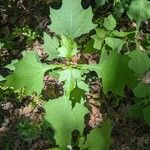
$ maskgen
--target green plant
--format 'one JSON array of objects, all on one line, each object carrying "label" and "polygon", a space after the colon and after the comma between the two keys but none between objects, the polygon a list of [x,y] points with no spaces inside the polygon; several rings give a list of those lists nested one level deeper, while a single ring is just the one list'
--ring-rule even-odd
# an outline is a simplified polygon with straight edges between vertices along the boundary
[{"label": "green plant", "polygon": [[135,95],[138,99],[139,100],[135,99],[135,103],[129,110],[129,117],[134,118],[143,118],[150,126],[150,120],[149,116],[150,112],[149,106],[150,102],[150,91],[149,78],[150,60],[149,56],[144,52],[140,51],[140,48],[141,44],[138,40],[138,37],[140,33],[140,27],[142,22],[150,18],[150,12],[148,8],[150,6],[150,2],[146,0],[142,1],[138,0],[134,0],[131,4],[128,12],[128,16],[136,21],[136,32],[135,36],[136,50],[128,54],[131,59],[129,63],[129,67],[135,72],[136,79],[140,77],[139,83],[137,85],[133,90],[133,91]]},{"label": "green plant", "polygon": [[20,121],[16,126],[17,131],[21,139],[23,139],[25,141],[29,141],[33,140],[33,139],[38,137],[40,135],[41,131],[41,129],[40,124],[36,124],[31,122],[28,120],[22,120],[24,121]]},{"label": "green plant", "polygon": [[[89,91],[88,85],[84,82],[85,76],[85,72],[94,70],[100,75],[101,70],[104,66],[100,64],[95,64],[89,65],[83,64],[73,64],[72,61],[73,57],[79,52],[77,49],[77,45],[74,39],[88,32],[96,27],[92,22],[92,16],[91,7],[85,10],[81,7],[80,0],[76,1],[68,1],[64,0],[61,10],[51,10],[51,14],[52,24],[50,25],[50,29],[61,36],[60,47],[59,42],[56,37],[52,38],[45,33],[44,36],[44,44],[43,46],[45,50],[49,55],[49,59],[59,58],[67,60],[66,64],[53,64],[49,65],[45,64],[41,64],[36,53],[34,52],[23,52],[23,59],[13,65],[16,67],[14,72],[6,78],[5,85],[14,87],[15,89],[24,88],[27,95],[29,95],[36,91],[39,96],[43,87],[43,77],[46,72],[53,71],[57,72],[59,75],[58,81],[64,82],[64,96],[56,100],[51,101],[45,104],[44,107],[46,111],[45,119],[52,124],[52,126],[56,132],[55,135],[56,142],[61,148],[66,149],[67,145],[71,145],[70,141],[71,137],[71,132],[76,129],[79,130],[80,134],[82,135],[84,127],[84,117],[89,111],[84,105],[85,99],[83,99],[85,94]],[[76,93],[80,93],[82,97],[77,97]],[[66,17],[66,12],[70,12],[68,17]],[[78,12],[77,9],[82,10]],[[72,19],[76,17],[78,19]],[[51,117],[49,119],[49,113]],[[73,3],[74,2],[74,5],[70,5]],[[58,114],[58,116],[55,115]]]},{"label": "green plant", "polygon": [[112,14],[111,14],[106,18],[105,18],[103,23],[103,27],[96,28],[96,34],[91,37],[94,39],[94,48],[100,50],[106,47],[107,46],[113,50],[118,50],[118,52],[120,52],[125,44],[129,44],[130,40],[126,40],[129,38],[127,36],[134,33],[135,32],[127,32],[119,31],[115,30],[116,26],[116,21]]},{"label": "green plant", "polygon": [[26,27],[15,27],[11,33],[9,34],[11,35],[7,35],[1,38],[0,39],[0,48],[12,49],[13,45],[14,45],[13,42],[16,41],[17,38],[20,38],[22,40],[24,39],[28,45],[30,45],[39,37],[38,32],[32,30],[29,26],[24,26]]},{"label": "green plant", "polygon": [[26,27],[16,27],[12,33],[11,36],[12,34],[12,39],[18,37],[25,37],[27,42],[27,44],[32,44],[34,40],[38,37],[38,34],[31,29],[30,28],[29,26],[24,26]]},{"label": "green plant", "polygon": [[4,77],[0,75],[0,81],[4,81],[6,79]]},{"label": "green plant", "polygon": [[97,8],[98,7],[104,5],[106,0],[95,0]]},{"label": "green plant", "polygon": [[[85,127],[84,120],[85,115],[91,111],[84,105],[85,101],[85,96],[89,91],[89,87],[85,80],[89,71],[94,71],[102,81],[103,90],[103,94],[106,94],[111,91],[114,95],[125,96],[124,90],[126,86],[133,91],[135,95],[141,102],[135,102],[135,105],[129,113],[132,118],[135,112],[135,116],[141,117],[141,113],[142,111],[145,121],[149,124],[150,121],[149,116],[149,109],[150,85],[144,83],[144,73],[150,70],[150,58],[145,52],[140,50],[141,43],[138,38],[140,31],[139,31],[141,23],[150,17],[149,9],[142,11],[142,8],[149,6],[149,1],[133,0],[129,8],[128,16],[136,21],[136,30],[130,32],[117,30],[117,23],[112,14],[108,15],[104,20],[100,27],[97,27],[92,21],[93,16],[91,7],[85,10],[82,8],[80,0],[63,0],[61,8],[59,10],[51,9],[50,17],[52,22],[49,28],[58,35],[53,37],[44,32],[44,42],[43,46],[44,50],[48,55],[48,59],[52,62],[51,64],[41,63],[39,57],[35,51],[25,51],[22,53],[24,58],[13,64],[15,69],[13,73],[6,77],[5,86],[10,86],[17,90],[21,88],[25,88],[25,94],[30,95],[36,92],[38,96],[41,94],[44,84],[43,79],[45,74],[54,76],[58,81],[63,83],[64,94],[60,98],[48,101],[43,105],[46,111],[44,119],[51,124],[55,132],[56,145],[59,145],[60,149],[65,149],[68,147],[73,147],[71,140],[71,134],[74,130],[78,130],[80,134],[77,146],[78,145],[81,149],[107,150],[111,143],[111,132],[112,128],[109,120],[105,122],[101,129],[98,127],[92,130],[90,134],[87,135],[87,139],[82,135]],[[96,64],[81,64],[77,62],[73,62],[73,59],[77,57],[78,53],[80,53],[78,40],[80,37],[95,29],[96,33],[90,37],[95,41],[92,46],[94,51],[97,50],[100,56],[100,61]],[[134,42],[134,46],[130,49],[125,50],[130,42]],[[58,64],[52,63],[54,59],[63,62]],[[98,4],[101,5],[106,1],[102,1]],[[128,38],[131,34],[133,39]],[[100,142],[95,142],[99,138]],[[139,77],[143,79],[139,81]]]}]

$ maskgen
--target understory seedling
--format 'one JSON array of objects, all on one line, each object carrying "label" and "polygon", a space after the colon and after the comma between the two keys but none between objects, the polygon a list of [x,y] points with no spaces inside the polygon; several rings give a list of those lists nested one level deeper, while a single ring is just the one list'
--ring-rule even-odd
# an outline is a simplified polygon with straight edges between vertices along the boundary
[{"label": "understory seedling", "polygon": [[[44,44],[42,45],[44,50],[48,55],[48,59],[52,62],[51,64],[41,63],[38,54],[34,51],[23,51],[23,58],[17,62],[13,64],[14,68],[14,72],[7,77],[3,85],[12,87],[16,90],[21,88],[25,88],[25,94],[30,95],[36,92],[38,96],[41,94],[44,84],[43,79],[45,74],[49,75],[54,73],[58,76],[54,76],[59,82],[63,82],[63,87],[64,93],[62,97],[47,102],[43,105],[46,111],[44,119],[51,124],[55,132],[56,145],[59,145],[60,149],[65,149],[69,146],[73,146],[71,142],[71,134],[74,130],[78,130],[80,134],[80,138],[77,145],[82,149],[104,150],[109,149],[111,142],[111,132],[112,128],[109,120],[105,122],[101,128],[98,127],[92,130],[90,134],[87,135],[86,141],[82,135],[85,127],[84,116],[89,112],[88,108],[84,105],[86,93],[89,93],[89,87],[85,80],[87,73],[91,71],[96,72],[98,77],[102,80],[103,91],[104,95],[111,91],[114,94],[121,96],[125,96],[124,89],[127,85],[128,89],[133,89],[135,96],[140,97],[140,96],[144,97],[149,96],[150,86],[144,84],[136,79],[150,69],[150,59],[146,54],[138,49],[133,51],[121,54],[121,52],[127,43],[126,38],[129,34],[133,34],[136,32],[125,32],[116,30],[117,24],[115,19],[112,14],[105,18],[101,27],[97,27],[97,25],[92,22],[93,15],[91,6],[86,10],[82,8],[80,0],[63,0],[61,8],[57,10],[51,9],[50,13],[51,23],[49,27],[51,31],[59,36],[50,37],[47,33],[44,33]],[[95,29],[96,33],[90,37],[95,40],[93,47],[99,51],[100,55],[100,60],[98,64],[80,64],[72,60],[80,53],[78,48],[77,39],[84,34],[88,33]],[[138,30],[141,23],[143,21],[150,17],[149,10],[148,14],[142,12],[140,5],[142,5],[142,8],[150,2],[144,0],[143,2],[136,0],[131,3],[128,13],[129,17],[136,20]],[[148,103],[143,111],[146,117],[149,112]],[[52,60],[59,60],[63,63],[54,64]],[[145,91],[139,94],[139,91],[144,89]],[[134,12],[137,8],[139,12],[138,11],[135,15]],[[4,80],[4,78],[0,76],[0,81]],[[99,5],[103,4],[106,1],[102,1]],[[149,121],[148,116],[144,119]],[[137,31],[134,37],[137,37]],[[96,142],[98,138],[100,142]]]},{"label": "understory seedling", "polygon": [[[104,67],[99,64],[91,64],[91,65],[72,63],[72,60],[76,55],[79,52],[77,44],[74,39],[88,32],[96,27],[96,25],[92,23],[92,16],[93,18],[92,9],[89,7],[86,11],[82,8],[80,0],[75,1],[73,0],[70,1],[64,0],[61,9],[57,10],[51,9],[51,13],[50,15],[52,22],[50,26],[51,30],[60,35],[60,41],[55,37],[51,37],[44,32],[44,42],[43,47],[45,51],[49,56],[49,60],[58,59],[66,59],[66,63],[62,64],[49,64],[51,65],[41,63],[36,52],[30,51],[23,52],[23,59],[18,62],[14,64],[15,70],[12,74],[7,77],[6,80],[5,85],[14,87],[16,89],[25,88],[26,95],[30,95],[35,91],[38,95],[41,93],[43,86],[43,78],[46,73],[53,71],[59,75],[58,79],[60,82],[64,82],[64,96],[52,101],[45,103],[44,107],[46,111],[45,118],[48,122],[50,122],[55,131],[55,136],[56,142],[60,147],[62,149],[66,149],[67,145],[71,145],[71,135],[72,131],[77,130],[79,131],[81,136],[82,136],[85,125],[84,122],[84,116],[90,111],[84,106],[85,98],[85,93],[89,93],[89,86],[84,82],[85,78],[85,72],[90,71],[96,71],[100,76],[101,69]],[[107,126],[111,129],[108,132],[109,135],[112,127],[109,121]],[[95,129],[94,134],[102,134],[102,130],[100,133],[97,133],[98,129]]]}]

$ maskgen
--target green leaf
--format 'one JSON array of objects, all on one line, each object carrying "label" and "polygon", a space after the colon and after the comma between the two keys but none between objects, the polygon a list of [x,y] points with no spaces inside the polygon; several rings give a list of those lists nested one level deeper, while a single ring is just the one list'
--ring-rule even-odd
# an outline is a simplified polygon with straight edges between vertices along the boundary
[{"label": "green leaf", "polygon": [[147,0],[133,0],[131,3],[128,13],[129,18],[134,19],[138,25],[138,26],[144,21],[150,18],[150,8],[149,10],[150,6],[150,2]]},{"label": "green leaf", "polygon": [[59,53],[57,47],[58,49],[59,43],[59,42],[57,38],[55,37],[53,37],[53,38],[48,35],[49,34],[44,33],[44,44],[42,45],[45,51],[49,56],[49,59],[52,60],[55,58],[57,58]]},{"label": "green leaf", "polygon": [[143,52],[139,50],[135,50],[135,51],[129,53],[129,57],[132,59],[129,61],[129,68],[133,70],[137,75],[143,75],[150,67],[150,58]]},{"label": "green leaf", "polygon": [[72,109],[71,102],[65,97],[63,97],[55,100],[52,100],[46,103],[44,107],[46,111],[45,118],[45,120],[49,122],[51,124],[55,131],[55,135],[56,143],[57,144],[62,148],[60,149],[67,149],[65,148],[69,145],[71,145],[71,132],[75,130],[78,130],[82,135],[84,127],[85,126],[84,121],[84,116],[89,112],[85,106],[84,108],[83,101],[79,104],[78,103],[75,105],[77,106]]},{"label": "green leaf", "polygon": [[87,84],[83,81],[78,80],[77,82],[77,86],[81,89],[87,92],[89,92],[89,85]]},{"label": "green leaf", "polygon": [[0,75],[0,82],[5,80],[5,78],[4,77]]},{"label": "green leaf", "polygon": [[115,94],[122,96],[124,95],[124,88],[125,86],[134,87],[132,86],[136,83],[135,82],[134,72],[128,68],[129,57],[125,55],[121,55],[116,52],[117,51],[112,51],[111,54],[106,57],[106,55],[102,55],[106,58],[104,59],[102,58],[103,61],[99,63],[99,73],[100,77],[102,77],[103,88],[105,93],[109,92],[107,91],[111,91]]},{"label": "green leaf", "polygon": [[96,34],[90,37],[94,39],[94,48],[100,50],[101,48],[107,33],[107,31],[103,29],[100,28],[98,30],[98,28],[94,30],[96,30]]},{"label": "green leaf", "polygon": [[90,71],[94,71],[99,75],[97,76],[101,77],[101,69],[100,65],[96,64],[88,64],[90,65],[85,64],[81,64],[77,66],[82,70],[82,72],[88,73]]},{"label": "green leaf", "polygon": [[24,52],[23,55],[23,59],[18,62],[14,64],[15,68],[15,71],[5,79],[7,80],[5,83],[6,86],[14,87],[15,90],[22,88],[25,88],[27,96],[28,95],[29,95],[33,93],[33,92],[37,92],[37,94],[40,94],[43,87],[43,77],[46,71],[51,69],[55,66],[47,65],[42,65],[37,58],[37,56],[35,52],[31,51],[32,52]]},{"label": "green leaf", "polygon": [[111,36],[118,37],[125,37],[129,35],[130,34],[135,33],[133,32],[126,32],[114,30],[114,31],[111,32]]},{"label": "green leaf", "polygon": [[51,148],[47,150],[60,150],[62,149],[55,147],[57,148]]},{"label": "green leaf", "polygon": [[120,51],[125,43],[123,40],[115,38],[110,37],[106,37],[105,40],[105,41],[108,46],[114,50],[118,50],[120,53]]},{"label": "green leaf", "polygon": [[76,66],[80,69],[81,69],[82,72],[86,74],[90,72],[88,71],[95,71],[99,77],[100,79],[101,77],[101,72],[103,68],[103,66],[100,66],[100,63],[107,59],[108,55],[106,52],[105,48],[103,48],[101,52],[101,55],[99,64],[79,64]]},{"label": "green leaf", "polygon": [[87,140],[88,150],[109,150],[110,148],[111,142],[111,138],[112,126],[110,121],[109,120],[105,122],[101,128],[96,128],[90,132],[91,133],[87,136]]},{"label": "green leaf", "polygon": [[88,147],[87,142],[84,137],[81,137],[79,140],[79,144],[80,150],[88,150]]},{"label": "green leaf", "polygon": [[91,54],[97,51],[96,50],[93,46],[94,46],[94,40],[92,38],[90,41],[86,43],[84,50],[85,53],[90,53]]},{"label": "green leaf", "polygon": [[142,105],[137,103],[137,104],[132,105],[129,109],[128,112],[128,116],[131,118],[136,118],[134,119],[138,118],[142,118],[143,116],[143,111],[142,113],[143,108]]},{"label": "green leaf", "polygon": [[101,56],[99,64],[82,65],[81,63],[80,68],[80,69],[85,70],[94,71],[98,74],[99,78],[102,78],[103,89],[105,93],[111,91],[115,94],[122,96],[124,95],[124,87],[127,86],[132,88],[135,86],[136,82],[136,80],[134,72],[128,68],[128,63],[130,59],[127,55],[121,55],[116,51],[112,51],[110,54],[110,55],[105,54],[105,53]]},{"label": "green leaf", "polygon": [[83,34],[88,33],[88,32],[96,27],[96,25],[92,23],[92,18],[93,16],[91,7],[87,8],[89,9],[84,10],[81,5],[81,0],[63,0],[62,4],[61,9],[57,10],[53,9],[51,9],[50,16],[52,23],[50,26],[50,29],[55,32],[56,32],[56,34],[62,35],[62,34],[67,37],[74,38],[81,36]]},{"label": "green leaf", "polygon": [[102,39],[106,37],[107,31],[105,29],[101,28],[97,28],[95,29],[96,33],[96,36],[97,34],[98,38]]},{"label": "green leaf", "polygon": [[82,79],[81,75],[81,71],[79,69],[69,68],[65,70],[63,70],[58,72],[60,76],[59,79],[60,82],[65,81],[64,88],[65,95],[68,97],[70,97],[70,94],[76,86],[77,80],[80,81]]},{"label": "green leaf", "polygon": [[74,41],[70,39],[65,37],[66,36],[62,36],[62,40],[61,45],[62,45],[59,49],[58,47],[59,54],[60,52],[59,57],[64,57],[70,59],[78,52],[77,50],[77,46],[75,42]]},{"label": "green leaf", "polygon": [[105,4],[105,0],[95,0],[97,8],[98,7],[99,7]]},{"label": "green leaf", "polygon": [[[144,52],[137,50],[135,51],[134,51],[130,53],[129,52],[129,56],[133,59],[130,60],[129,65],[130,68],[135,71],[137,76],[141,76],[143,81],[145,82],[147,81],[148,83],[149,78],[149,74],[144,75],[146,71],[148,71],[150,67],[150,59]],[[147,96],[150,96],[150,86],[142,83],[141,81],[137,86],[138,87],[133,88],[135,89],[133,90],[136,97],[141,97],[143,98]]]},{"label": "green leaf", "polygon": [[140,83],[136,86],[138,87],[133,88],[135,89],[133,90],[136,97],[143,97],[143,98],[147,96],[150,96],[150,85],[146,85],[142,83]]},{"label": "green leaf", "polygon": [[112,16],[114,15],[109,15],[108,17],[104,19],[104,21],[103,25],[107,30],[111,31],[115,29],[116,25],[116,21],[114,17]]},{"label": "green leaf", "polygon": [[95,35],[92,36],[92,37],[94,40],[94,48],[100,50],[101,50],[101,49],[104,39],[97,39],[99,38]]},{"label": "green leaf", "polygon": [[14,60],[12,60],[10,64],[9,64],[4,67],[13,71],[15,70],[15,68],[14,64],[18,62],[18,60],[16,59]]},{"label": "green leaf", "polygon": [[41,125],[38,123],[34,123],[27,119],[23,119],[21,120],[17,123],[15,127],[16,127],[16,130],[20,138],[27,142],[31,142],[33,139],[38,138],[41,133]]},{"label": "green leaf", "polygon": [[149,126],[150,126],[150,106],[147,106],[147,107],[143,109],[144,119]]},{"label": "green leaf", "polygon": [[86,91],[82,89],[80,89],[77,85],[72,91],[70,95],[70,99],[72,102],[72,107],[74,107],[76,103],[80,103],[84,98],[85,100],[85,93]]}]

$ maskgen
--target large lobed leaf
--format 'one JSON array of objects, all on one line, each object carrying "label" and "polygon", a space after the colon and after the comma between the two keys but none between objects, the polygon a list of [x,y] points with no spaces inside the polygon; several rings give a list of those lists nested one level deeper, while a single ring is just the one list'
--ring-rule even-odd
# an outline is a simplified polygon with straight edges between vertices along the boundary
[{"label": "large lobed leaf", "polygon": [[102,78],[103,88],[105,93],[108,93],[106,92],[111,91],[116,94],[122,96],[124,95],[124,87],[126,86],[133,87],[133,86],[135,82],[134,72],[128,68],[128,63],[130,59],[129,57],[125,55],[121,55],[116,52],[117,51],[112,51],[109,56],[104,55],[105,59],[101,58],[104,61],[100,62],[101,73],[100,71],[100,73]]},{"label": "large lobed leaf", "polygon": [[99,64],[87,65],[80,65],[82,69],[87,70],[94,71],[98,74],[99,78],[102,78],[103,89],[105,93],[111,91],[115,94],[122,96],[124,95],[124,90],[125,86],[133,87],[135,85],[136,81],[135,75],[133,71],[128,68],[128,63],[130,59],[129,57],[125,55],[119,55],[117,51],[113,51],[109,54],[111,55],[108,55],[105,53],[102,54]]},{"label": "large lobed leaf", "polygon": [[18,62],[14,64],[15,68],[15,71],[5,79],[7,80],[5,83],[6,86],[10,86],[15,88],[13,89],[17,89],[16,90],[21,88],[25,88],[26,94],[29,95],[33,93],[33,92],[37,92],[37,94],[40,94],[43,87],[43,77],[46,71],[53,68],[55,66],[42,65],[39,61],[36,53],[32,51],[28,52],[24,52],[23,55],[23,59]]},{"label": "large lobed leaf", "polygon": [[87,108],[83,105],[83,100],[80,104],[76,104],[76,108],[75,106],[72,110],[71,102],[65,96],[58,99],[49,101],[50,102],[45,103],[45,105],[44,107],[46,111],[45,118],[45,120],[51,124],[55,131],[55,134],[56,144],[58,144],[62,150],[67,148],[66,147],[69,145],[71,145],[71,135],[72,131],[77,130],[81,133],[82,135],[85,124],[84,123],[84,116],[89,112]]},{"label": "large lobed leaf", "polygon": [[96,27],[97,26],[92,23],[92,18],[93,16],[91,7],[87,8],[89,9],[84,10],[81,5],[81,0],[63,0],[61,9],[57,10],[53,9],[51,9],[50,16],[52,23],[50,26],[50,29],[60,35],[65,35],[66,37],[75,38],[80,36],[83,34],[88,33],[88,32]]}]

